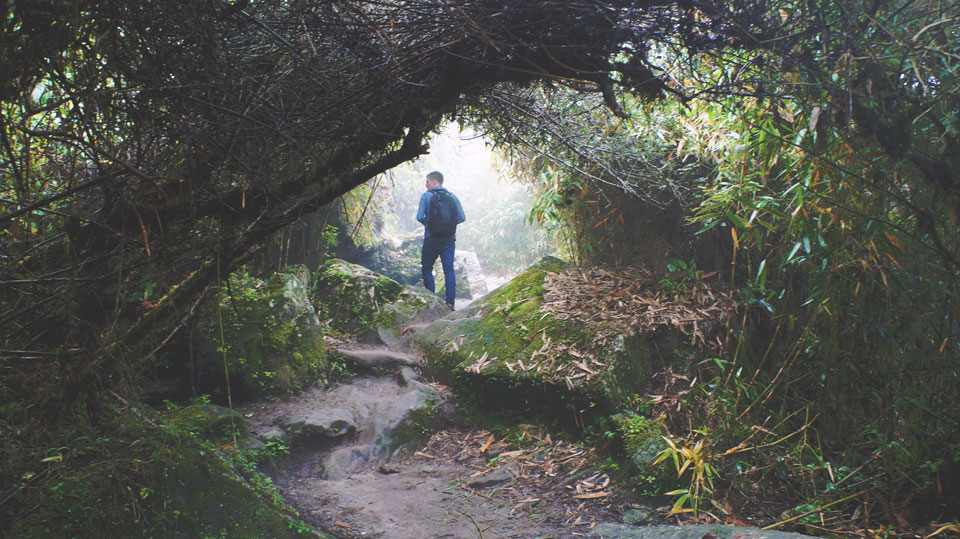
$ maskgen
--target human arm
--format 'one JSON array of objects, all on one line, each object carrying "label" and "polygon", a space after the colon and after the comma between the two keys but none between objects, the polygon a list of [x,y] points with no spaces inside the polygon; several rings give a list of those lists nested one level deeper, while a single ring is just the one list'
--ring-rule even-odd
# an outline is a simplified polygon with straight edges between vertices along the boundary
[{"label": "human arm", "polygon": [[419,200],[419,204],[416,216],[417,221],[425,225],[427,224],[427,220],[428,216],[427,213],[429,206],[429,191],[424,193]]},{"label": "human arm", "polygon": [[454,199],[458,217],[457,218],[457,223],[463,223],[466,219],[464,211],[460,202],[457,196],[453,194],[453,199]]}]

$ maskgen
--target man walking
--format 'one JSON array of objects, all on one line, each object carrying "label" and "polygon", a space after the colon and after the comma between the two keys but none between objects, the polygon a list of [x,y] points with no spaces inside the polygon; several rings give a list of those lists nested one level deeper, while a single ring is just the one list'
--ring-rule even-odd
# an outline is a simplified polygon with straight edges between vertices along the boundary
[{"label": "man walking", "polygon": [[444,275],[445,299],[449,310],[453,312],[456,289],[456,285],[453,265],[455,248],[455,238],[456,225],[465,221],[465,216],[460,202],[455,195],[443,187],[443,174],[435,170],[426,175],[426,191],[420,198],[417,216],[417,220],[425,226],[425,230],[421,261],[423,282],[426,288],[435,293],[435,282],[432,269],[439,255]]}]

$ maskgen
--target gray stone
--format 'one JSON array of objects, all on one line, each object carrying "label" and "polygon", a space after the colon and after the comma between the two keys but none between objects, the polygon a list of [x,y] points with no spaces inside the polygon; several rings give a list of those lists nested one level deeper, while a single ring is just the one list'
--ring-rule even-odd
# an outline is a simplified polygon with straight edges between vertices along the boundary
[{"label": "gray stone", "polygon": [[287,435],[282,429],[274,427],[274,428],[269,429],[260,435],[261,439],[267,442],[272,441],[283,441],[287,439]]},{"label": "gray stone", "polygon": [[267,445],[259,439],[255,438],[249,438],[242,441],[241,444],[245,448],[250,450],[259,451],[266,449]]},{"label": "gray stone", "polygon": [[411,380],[404,388],[394,384],[399,391],[397,397],[389,401],[377,403],[375,412],[368,420],[368,434],[372,439],[371,459],[384,457],[398,447],[416,441],[426,433],[431,425],[436,421],[443,402],[442,397],[432,388],[420,382]]},{"label": "gray stone", "polygon": [[388,314],[395,313],[396,329],[401,330],[405,327],[423,322],[431,321],[448,313],[443,298],[421,287],[405,286],[395,300],[384,306],[383,311]]},{"label": "gray stone", "polygon": [[470,298],[477,298],[486,294],[488,290],[486,282],[486,278],[482,270],[476,253],[468,251],[455,251],[455,273],[458,279],[462,278],[465,279],[470,291]]},{"label": "gray stone", "polygon": [[420,262],[423,237],[423,231],[420,227],[417,232],[401,240],[394,238],[384,241],[378,250],[376,258],[372,265],[372,269],[380,272],[401,284],[415,285],[421,278],[421,269]]},{"label": "gray stone", "polygon": [[636,507],[625,510],[621,519],[624,524],[632,525],[641,524],[650,520],[651,514],[651,510],[644,507]]},{"label": "gray stone", "polygon": [[397,374],[397,380],[398,384],[402,386],[406,386],[414,381],[420,381],[420,376],[410,367],[402,367]]},{"label": "gray stone", "polygon": [[370,448],[367,444],[357,446],[341,447],[333,450],[322,459],[318,469],[318,473],[323,479],[332,480],[338,480],[346,478],[351,474],[363,470],[370,459]]},{"label": "gray stone", "polygon": [[404,367],[411,367],[416,365],[415,359],[406,354],[383,349],[365,349],[351,350],[339,349],[338,351],[347,362],[358,369],[368,371],[385,368]]},{"label": "gray stone", "polygon": [[356,431],[357,427],[352,413],[346,410],[338,408],[324,408],[307,413],[291,415],[280,420],[280,427],[292,438],[312,438],[335,439],[345,436]]},{"label": "gray stone", "polygon": [[343,446],[333,450],[319,462],[317,472],[321,478],[341,478],[376,466],[384,462],[401,447],[413,446],[421,442],[439,420],[443,399],[433,388],[413,379],[415,373],[408,367],[404,367],[405,375],[409,377],[406,386],[399,385],[393,377],[357,375],[347,384],[328,389],[318,387],[312,388],[293,401],[262,405],[260,411],[270,422],[253,426],[256,432],[269,432],[270,425],[279,425],[287,434],[290,446],[305,449],[306,444],[326,441],[347,442],[350,447]]},{"label": "gray stone", "polygon": [[466,483],[466,487],[474,489],[482,489],[497,486],[512,480],[514,475],[510,466],[502,466],[487,474],[487,475],[475,478]]},{"label": "gray stone", "polygon": [[793,533],[736,526],[700,524],[693,525],[640,527],[623,524],[602,523],[596,526],[590,533],[590,537],[609,539],[701,539],[706,536],[713,536],[719,539],[800,539],[808,536]]},{"label": "gray stone", "polygon": [[391,347],[396,345],[399,341],[398,333],[395,328],[387,326],[379,326],[375,328],[375,334],[374,342],[384,344]]}]

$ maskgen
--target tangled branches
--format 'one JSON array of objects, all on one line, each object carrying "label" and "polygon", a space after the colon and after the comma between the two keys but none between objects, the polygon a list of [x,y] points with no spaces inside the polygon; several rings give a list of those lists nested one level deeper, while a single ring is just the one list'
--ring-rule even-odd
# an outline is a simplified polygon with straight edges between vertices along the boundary
[{"label": "tangled branches", "polygon": [[21,55],[0,54],[0,69],[13,75],[0,87],[0,282],[0,327],[3,355],[23,366],[54,359],[68,371],[61,393],[93,391],[104,367],[119,356],[150,360],[187,314],[205,288],[248,259],[276,231],[381,172],[427,151],[422,139],[446,117],[472,108],[491,118],[529,122],[533,111],[518,115],[506,105],[537,81],[545,80],[598,95],[599,101],[619,112],[613,84],[652,96],[664,88],[646,54],[657,40],[681,41],[697,48],[725,45],[723,32],[736,30],[726,22],[714,23],[705,11],[652,2],[420,0],[322,1],[159,2],[132,3],[115,0],[85,0],[65,7],[16,0],[5,8],[3,46],[20,47]]}]

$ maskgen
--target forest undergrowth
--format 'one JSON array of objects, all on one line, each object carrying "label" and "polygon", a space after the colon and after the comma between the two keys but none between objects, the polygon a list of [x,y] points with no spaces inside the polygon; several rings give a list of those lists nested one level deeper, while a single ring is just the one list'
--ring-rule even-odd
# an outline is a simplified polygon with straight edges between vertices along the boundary
[{"label": "forest undergrowth", "polygon": [[770,22],[793,36],[757,50],[698,55],[666,47],[657,52],[673,91],[692,99],[651,103],[625,98],[626,120],[604,110],[600,98],[592,101],[564,91],[530,92],[520,105],[532,127],[521,128],[515,118],[503,140],[523,140],[540,149],[514,155],[540,193],[531,218],[561,224],[571,253],[582,266],[641,265],[667,275],[661,283],[666,292],[697,286],[698,278],[716,273],[742,305],[728,325],[721,352],[678,379],[672,394],[638,398],[636,413],[665,420],[672,435],[662,463],[676,468],[688,486],[674,492],[674,512],[721,521],[728,514],[750,515],[765,525],[817,534],[874,536],[950,534],[960,530],[960,447],[954,434],[960,423],[960,326],[958,322],[958,149],[957,6],[938,2],[851,6],[784,2]]},{"label": "forest undergrowth", "polygon": [[[675,513],[722,520],[725,512],[757,515],[765,524],[828,535],[929,536],[960,532],[960,309],[960,176],[960,4],[948,0],[874,2],[787,0],[644,3],[612,0],[468,2],[459,0],[135,3],[112,0],[84,0],[70,3],[7,2],[0,11],[0,235],[0,523],[15,522],[64,499],[62,478],[82,480],[100,463],[119,463],[141,473],[138,440],[116,417],[138,410],[169,343],[189,330],[198,304],[228,275],[261,254],[278,232],[318,212],[352,189],[428,152],[426,137],[452,119],[475,127],[513,159],[515,169],[539,194],[529,217],[556,233],[574,262],[584,267],[644,266],[664,275],[661,288],[680,295],[711,274],[742,304],[712,357],[672,382],[669,400],[639,395],[633,413],[648,419],[662,418],[671,433],[662,465],[674,466],[687,485],[673,494]],[[115,510],[149,494],[121,481],[103,493]],[[110,459],[120,438],[132,460]],[[516,222],[515,206],[500,218]]]}]

